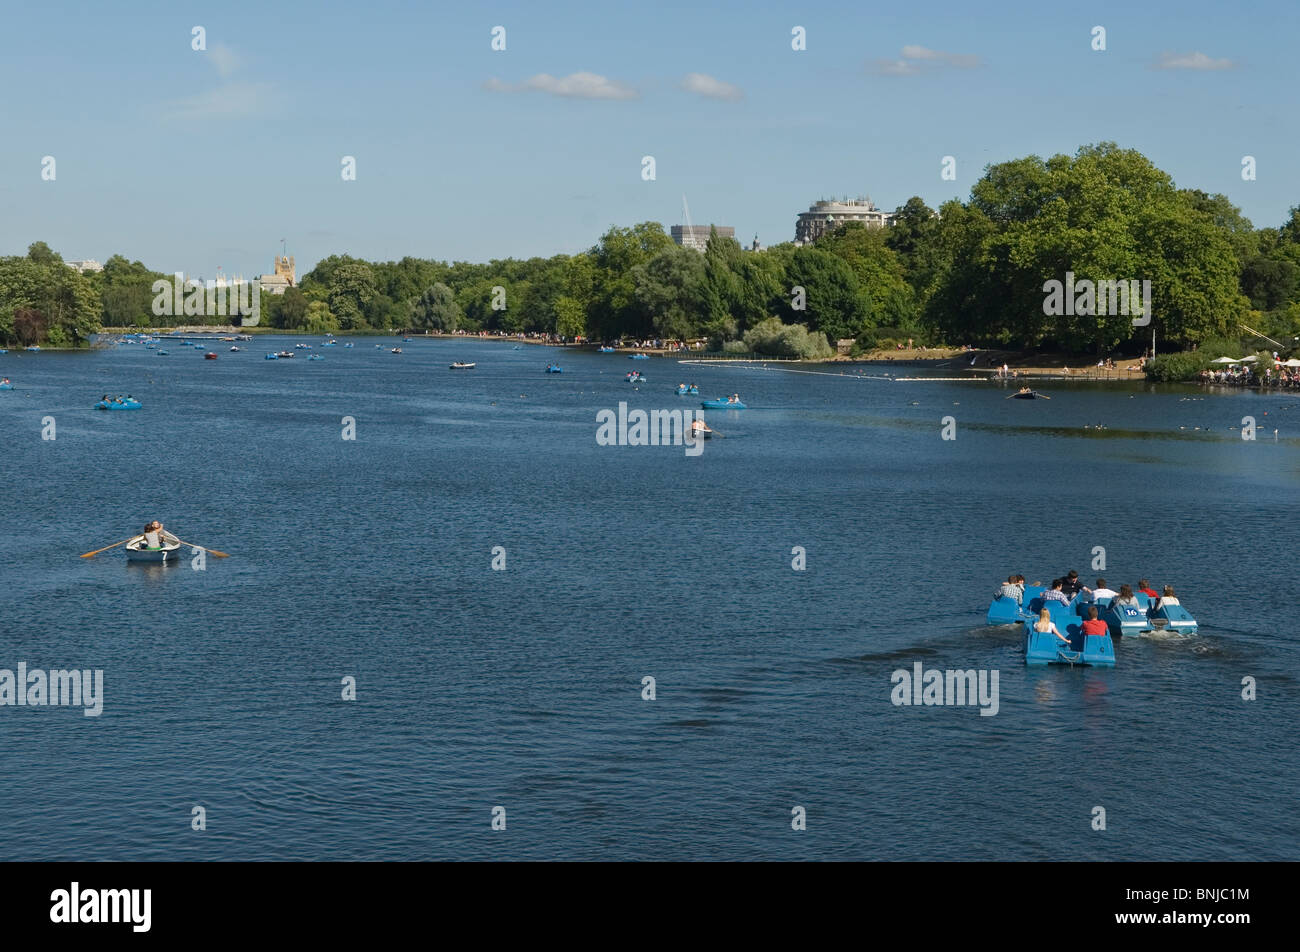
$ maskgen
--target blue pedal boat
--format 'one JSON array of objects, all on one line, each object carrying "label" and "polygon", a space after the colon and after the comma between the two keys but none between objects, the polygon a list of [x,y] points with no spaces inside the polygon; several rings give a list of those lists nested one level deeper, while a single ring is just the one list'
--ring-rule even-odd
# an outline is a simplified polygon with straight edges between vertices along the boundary
[{"label": "blue pedal boat", "polygon": [[1198,630],[1198,625],[1196,621],[1185,608],[1180,605],[1165,605],[1149,613],[1149,620],[1152,630],[1186,634],[1195,634]]},{"label": "blue pedal boat", "polygon": [[139,401],[133,400],[125,400],[120,402],[111,400],[109,401],[99,401],[93,408],[101,410],[119,411],[128,410],[137,410],[141,409],[142,405]]},{"label": "blue pedal boat", "polygon": [[731,402],[726,399],[714,399],[716,400],[702,401],[702,409],[745,409],[746,405],[740,401]]},{"label": "blue pedal boat", "polygon": [[1048,602],[1047,606],[1056,627],[1069,638],[1069,645],[1062,641],[1053,633],[1034,631],[1034,621],[1026,621],[1024,626],[1026,665],[1060,664],[1110,667],[1115,665],[1114,644],[1110,634],[1086,636],[1082,633],[1078,617],[1069,607],[1056,602]]}]

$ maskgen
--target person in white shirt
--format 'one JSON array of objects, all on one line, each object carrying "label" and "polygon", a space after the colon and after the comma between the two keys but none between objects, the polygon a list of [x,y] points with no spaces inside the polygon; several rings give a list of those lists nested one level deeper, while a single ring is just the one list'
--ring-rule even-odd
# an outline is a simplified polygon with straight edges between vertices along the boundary
[{"label": "person in white shirt", "polygon": [[1179,605],[1180,603],[1176,596],[1172,586],[1166,585],[1163,589],[1163,593],[1155,607],[1157,610],[1161,607]]},{"label": "person in white shirt", "polygon": [[1113,599],[1118,597],[1119,593],[1108,588],[1104,578],[1099,578],[1095,581],[1097,586],[1095,589],[1083,588],[1083,595],[1087,601],[1095,601],[1099,599]]}]

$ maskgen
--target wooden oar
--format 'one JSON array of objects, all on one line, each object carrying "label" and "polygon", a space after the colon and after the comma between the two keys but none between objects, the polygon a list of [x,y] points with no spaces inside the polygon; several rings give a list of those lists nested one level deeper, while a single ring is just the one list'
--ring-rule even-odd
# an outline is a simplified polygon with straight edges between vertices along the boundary
[{"label": "wooden oar", "polygon": [[209,553],[219,558],[224,558],[229,557],[229,554],[216,550],[196,545],[177,538],[177,541],[184,545],[199,549]]},{"label": "wooden oar", "polygon": [[137,538],[141,538],[138,536],[133,536],[129,538],[109,546],[88,552],[79,556],[82,558],[87,558],[92,557],[97,554],[127,543],[132,541]]}]

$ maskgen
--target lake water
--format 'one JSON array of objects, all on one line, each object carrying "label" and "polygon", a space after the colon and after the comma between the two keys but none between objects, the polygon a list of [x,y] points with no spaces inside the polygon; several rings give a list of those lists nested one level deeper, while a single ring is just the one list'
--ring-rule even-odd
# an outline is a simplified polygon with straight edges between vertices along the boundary
[{"label": "lake water", "polygon": [[[993,383],[881,380],[915,371],[875,364],[845,375],[580,354],[498,342],[412,341],[366,338],[284,362],[262,358],[305,338],[259,339],[213,361],[171,342],[167,358],[137,345],[86,353],[6,354],[0,365],[17,389],[0,394],[3,471],[0,668],[100,668],[105,674],[102,716],[56,707],[0,707],[1,820],[8,859],[1300,859],[1295,597],[1296,493],[1300,480],[1300,396],[1051,382],[1048,401],[1017,401]],[[1018,629],[983,625],[993,587],[1011,571],[1046,580],[1073,567],[1088,581],[1171,583],[1202,626],[1198,636],[1124,639],[1115,669],[1025,668]],[[719,434],[696,459],[677,447],[597,446],[597,410],[688,407],[734,390],[750,409],[704,413]],[[891,673],[914,665],[999,672],[999,709],[892,705]],[[83,561],[77,554],[125,538],[155,516],[183,539],[230,553],[204,567],[127,565],[120,548]],[[145,404],[139,413],[92,412],[100,395],[130,392]],[[1253,443],[1234,430],[1250,414],[1260,427]],[[675,396],[679,381],[698,382],[701,398]],[[806,808],[807,830],[791,830],[792,807]],[[206,809],[207,831],[191,830],[193,806]],[[506,831],[491,830],[493,807],[506,807]],[[1258,700],[1241,699],[1245,677],[1256,679]],[[1092,830],[1094,806],[1106,809],[1106,831]],[[649,379],[635,390],[622,379],[633,368]],[[343,416],[355,418],[355,440],[341,439]],[[656,699],[642,700],[644,676],[656,678]],[[793,546],[806,550],[806,570],[792,569]],[[41,439],[45,416],[55,417],[56,440]],[[505,547],[505,570],[492,570],[493,547]],[[340,697],[347,676],[356,678],[357,700]],[[953,417],[957,439],[940,438],[944,416]],[[1091,569],[1096,546],[1105,548],[1106,571]],[[475,371],[449,372],[455,359],[477,361]]]}]

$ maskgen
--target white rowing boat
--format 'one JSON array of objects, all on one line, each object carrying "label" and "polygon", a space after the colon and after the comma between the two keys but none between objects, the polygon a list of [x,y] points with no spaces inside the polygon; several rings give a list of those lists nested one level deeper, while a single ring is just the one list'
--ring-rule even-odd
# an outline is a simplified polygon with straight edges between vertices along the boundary
[{"label": "white rowing boat", "polygon": [[135,537],[126,544],[125,549],[128,561],[137,562],[163,562],[179,560],[182,543],[177,537],[164,530],[161,534],[163,546],[155,548],[148,547],[143,535]]}]

